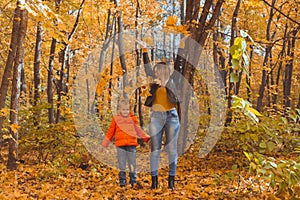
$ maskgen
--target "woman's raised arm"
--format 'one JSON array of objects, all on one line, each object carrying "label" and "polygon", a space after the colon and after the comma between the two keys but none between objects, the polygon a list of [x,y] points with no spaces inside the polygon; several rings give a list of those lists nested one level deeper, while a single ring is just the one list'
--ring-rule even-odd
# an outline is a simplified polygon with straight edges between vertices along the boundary
[{"label": "woman's raised arm", "polygon": [[148,49],[146,48],[144,48],[142,49],[143,53],[143,57],[144,69],[147,76],[150,76],[154,78],[155,76],[154,71],[152,69],[151,64],[148,53]]}]

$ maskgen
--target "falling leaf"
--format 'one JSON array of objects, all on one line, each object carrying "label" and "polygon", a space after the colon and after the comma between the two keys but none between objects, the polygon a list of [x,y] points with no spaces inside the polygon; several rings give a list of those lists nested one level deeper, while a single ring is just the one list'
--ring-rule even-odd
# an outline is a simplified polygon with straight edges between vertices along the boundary
[{"label": "falling leaf", "polygon": [[13,132],[13,133],[17,133],[17,132],[20,127],[18,124],[12,124],[10,127]]},{"label": "falling leaf", "polygon": [[150,96],[151,94],[148,89],[142,89],[141,96],[144,97]]},{"label": "falling leaf", "polygon": [[168,26],[172,26],[170,27],[175,26],[176,26],[176,25],[178,18],[176,15],[172,15],[174,16],[169,16],[167,20],[166,21],[166,25]]}]

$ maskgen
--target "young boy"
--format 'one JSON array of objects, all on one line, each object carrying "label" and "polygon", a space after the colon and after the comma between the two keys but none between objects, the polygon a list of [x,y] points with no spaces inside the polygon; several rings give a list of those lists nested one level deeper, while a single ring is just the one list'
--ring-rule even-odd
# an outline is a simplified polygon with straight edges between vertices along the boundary
[{"label": "young boy", "polygon": [[115,137],[115,144],[117,148],[118,162],[120,173],[119,171],[119,176],[120,186],[123,187],[126,185],[126,163],[127,161],[129,166],[129,170],[130,184],[133,186],[136,182],[136,146],[138,145],[137,136],[144,140],[143,141],[147,142],[151,137],[145,133],[140,127],[137,119],[130,111],[130,104],[129,100],[121,100],[119,104],[119,108],[117,116],[113,116],[111,124],[102,143],[102,147],[107,147],[112,140],[113,137]]}]

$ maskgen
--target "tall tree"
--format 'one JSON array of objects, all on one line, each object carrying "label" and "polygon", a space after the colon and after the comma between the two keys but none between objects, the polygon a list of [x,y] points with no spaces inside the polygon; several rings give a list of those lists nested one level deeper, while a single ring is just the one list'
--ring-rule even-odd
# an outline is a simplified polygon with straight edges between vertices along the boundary
[{"label": "tall tree", "polygon": [[[56,86],[58,98],[57,101],[56,121],[57,124],[59,122],[60,116],[60,109],[62,97],[63,95],[67,95],[68,91],[69,74],[70,62],[70,51],[71,53],[70,47],[71,49],[70,44],[63,44],[65,45],[64,49],[60,52],[61,63],[61,68],[59,71],[59,80],[56,81]],[[79,25],[79,21],[82,11],[85,1],[86,0],[82,0],[79,9],[77,13],[76,19],[71,31],[68,35],[68,41],[71,42],[77,29]]]},{"label": "tall tree", "polygon": [[[142,101],[141,92],[141,88],[137,88],[135,92],[135,101],[134,112],[137,113],[138,113],[140,126],[143,127],[144,127],[144,121],[142,111]],[[140,75],[140,69],[142,53],[138,48],[138,44],[139,43],[135,42],[136,64],[136,77],[139,77]],[[139,0],[136,1],[135,20],[135,37],[137,41],[139,38],[138,21],[140,14],[140,5]]]},{"label": "tall tree", "polygon": [[281,75],[281,72],[283,67],[283,63],[285,52],[287,40],[286,38],[287,38],[288,23],[286,22],[283,35],[283,39],[281,51],[279,52],[278,59],[278,64],[276,80],[274,81],[275,87],[275,91],[272,96],[272,102],[273,108],[276,112],[278,110],[277,101],[278,93],[279,91],[278,86],[279,88],[279,83]]},{"label": "tall tree", "polygon": [[[36,106],[39,104],[40,100],[41,85],[40,72],[40,61],[41,57],[42,33],[43,33],[42,24],[41,22],[38,22],[37,26],[36,39],[35,49],[34,62],[34,101],[33,105]],[[40,113],[37,109],[36,111],[35,118],[35,125],[38,125],[39,123],[39,119]]]},{"label": "tall tree", "polygon": [[55,54],[55,50],[57,42],[58,41],[54,38],[52,38],[52,40],[50,50],[50,54],[48,68],[47,88],[47,100],[49,105],[48,112],[48,121],[51,125],[52,124],[55,122],[54,113],[54,109],[53,92],[53,71]]},{"label": "tall tree", "polygon": [[[53,37],[51,43],[49,61],[48,68],[47,87],[47,100],[49,105],[48,112],[48,122],[51,124],[55,123],[54,110],[53,90],[54,70],[54,63],[56,48],[57,42],[56,38]],[[56,11],[59,11],[59,5],[60,7],[61,0],[55,0],[55,3]]]},{"label": "tall tree", "polygon": [[[242,0],[238,0],[234,11],[233,13],[231,25],[231,34],[230,45],[231,47],[234,43],[234,39],[236,38],[236,34],[237,28],[236,26],[238,14]],[[235,85],[234,81],[229,78],[228,99],[228,112],[226,122],[229,123],[231,122],[232,117],[232,113],[231,109],[232,105],[232,95],[236,93],[235,89]],[[229,72],[229,76],[232,76],[232,74],[235,74],[234,70],[232,66],[232,57],[230,53],[228,63],[229,67],[230,65]]]},{"label": "tall tree", "polygon": [[[110,8],[109,10],[108,8],[106,20],[107,18],[106,24],[104,41],[101,48],[99,61],[98,72],[100,73],[102,72],[105,59],[105,53],[106,53],[108,48],[111,41],[111,37],[114,30],[113,28],[115,19],[115,16],[112,16],[112,12]],[[91,112],[94,114],[99,107],[99,99],[97,98],[100,98],[98,92],[96,92],[95,95],[94,100],[91,106]],[[89,88],[89,81],[90,80],[86,79],[87,88]],[[98,77],[100,78],[96,81],[100,82],[101,77]],[[102,119],[102,115],[100,115],[100,119]],[[87,91],[88,93],[89,95],[89,91]],[[98,108],[97,107],[98,105]]]},{"label": "tall tree", "polygon": [[[215,5],[213,0],[205,0],[200,17],[198,13],[200,5],[200,0],[195,0],[193,1],[187,1],[186,14],[185,19],[186,23],[190,24],[191,38],[195,40],[199,45],[194,45],[187,40],[184,49],[185,55],[189,57],[190,62],[183,63],[183,75],[187,81],[188,80],[191,85],[193,85],[193,81],[195,70],[195,66],[192,65],[198,62],[202,51],[201,47],[203,47],[205,43],[209,33],[211,29],[214,25],[218,17],[220,16],[221,8],[225,0],[218,0]],[[190,99],[189,96],[190,96],[187,83],[184,82],[181,88],[181,96],[186,98],[182,99],[181,107],[182,111],[180,132],[178,140],[178,153],[181,154],[183,153],[186,145],[187,132],[186,132],[188,124],[188,107]],[[187,13],[191,11],[193,14]],[[196,24],[193,23],[196,22]]]},{"label": "tall tree", "polygon": [[[218,23],[217,28],[214,33],[213,36],[213,59],[215,64],[219,66],[219,73],[221,74],[223,85],[224,83],[225,89],[226,87],[226,83],[227,71],[225,68],[225,62],[224,51],[221,47],[220,49],[218,44],[221,42],[218,40],[224,40],[225,34],[218,30],[222,27],[221,20],[217,20]],[[227,92],[226,90],[225,92]]]},{"label": "tall tree", "polygon": [[[118,41],[119,53],[119,57],[121,65],[123,72],[123,78],[122,76],[123,82],[123,96],[127,96],[129,94],[126,94],[125,90],[124,90],[127,85],[127,71],[125,59],[124,50],[123,33],[123,28],[122,13],[123,12],[119,11],[117,19],[118,29]],[[118,0],[114,0],[115,2],[115,4],[118,8],[118,4],[119,6]]]},{"label": "tall tree", "polygon": [[[17,48],[19,33],[20,20],[19,20],[21,16],[21,9],[18,3],[14,13],[14,17],[12,30],[10,46],[8,55],[3,75],[1,84],[0,93],[0,109],[3,109],[5,106],[7,95],[8,88],[9,84],[9,80],[11,77],[11,73],[13,68],[13,64],[15,59],[16,51],[17,53]],[[0,116],[0,142],[1,140],[0,146],[2,143],[3,138],[2,135],[2,129],[5,118],[4,116]]]},{"label": "tall tree", "polygon": [[[12,86],[10,112],[10,122],[11,126],[10,133],[12,137],[9,140],[9,152],[8,156],[7,167],[9,170],[13,170],[17,169],[18,149],[18,120],[19,102],[21,82],[21,71],[23,63],[22,63],[24,55],[24,42],[26,34],[28,19],[28,13],[26,9],[22,9],[20,16],[20,23],[18,31],[18,38],[16,55],[14,59],[13,76]],[[19,7],[21,2],[17,1],[17,6]]]},{"label": "tall tree", "polygon": [[283,89],[284,97],[284,105],[285,109],[289,110],[292,105],[291,104],[291,87],[292,83],[293,65],[295,57],[295,50],[296,36],[299,30],[300,30],[300,26],[299,26],[295,28],[290,32],[288,40],[287,53],[288,58],[286,64],[285,68],[284,85],[284,91]]},{"label": "tall tree", "polygon": [[263,64],[262,77],[260,86],[259,91],[259,96],[258,96],[256,109],[259,111],[260,111],[263,103],[263,100],[265,88],[267,84],[268,76],[268,69],[267,71],[268,65],[269,55],[270,55],[272,47],[271,45],[270,36],[271,26],[274,15],[274,10],[273,8],[275,4],[276,0],[272,0],[272,6],[270,9],[270,13],[267,26],[266,33],[266,38],[268,42],[268,44],[266,48],[265,53]]}]

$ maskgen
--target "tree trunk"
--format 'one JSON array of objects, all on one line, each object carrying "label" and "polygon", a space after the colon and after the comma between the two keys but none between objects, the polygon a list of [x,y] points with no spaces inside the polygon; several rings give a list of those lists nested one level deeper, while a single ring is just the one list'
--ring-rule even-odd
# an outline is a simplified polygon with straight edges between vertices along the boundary
[{"label": "tree trunk", "polygon": [[[114,75],[113,74],[114,57],[115,56],[114,54],[115,50],[116,34],[116,19],[114,16],[113,21],[113,34],[112,32],[113,36],[113,41],[112,45],[113,43],[112,49],[110,68],[110,76]],[[109,99],[108,103],[110,109],[111,107],[111,99],[110,101],[112,94],[112,79],[110,79],[109,84],[109,89],[108,89],[109,95]]]},{"label": "tree trunk", "polygon": [[[188,111],[191,93],[189,86],[187,81],[183,81],[181,84],[181,92],[182,101],[180,105],[180,122],[181,126],[180,127],[180,131],[178,139],[178,154],[181,155],[183,154],[186,146],[187,141],[188,129],[188,114],[189,112]],[[195,70],[194,66],[189,66],[189,64],[188,63],[185,67],[186,69],[184,75],[185,79],[189,81],[191,80],[190,74],[193,75],[194,75]]]},{"label": "tree trunk", "polygon": [[[123,26],[122,17],[122,13],[119,11],[120,12],[117,19],[118,27],[118,39],[119,53],[119,57],[121,65],[123,72],[123,77],[122,75],[123,83],[123,96],[127,98],[128,96],[128,95],[125,91],[125,87],[126,87],[128,83],[127,82],[127,71],[125,59],[124,50],[123,33]],[[115,0],[115,5],[118,6],[118,0]]]},{"label": "tree trunk", "polygon": [[18,150],[18,131],[16,126],[18,125],[18,120],[19,102],[21,82],[20,81],[21,76],[22,62],[24,55],[24,42],[26,34],[28,18],[28,13],[26,9],[21,10],[20,22],[18,39],[17,47],[16,56],[14,60],[13,75],[12,87],[10,111],[10,121],[11,127],[10,132],[12,137],[9,140],[9,151],[7,164],[7,168],[10,170],[16,170],[17,168]]},{"label": "tree trunk", "polygon": [[99,62],[98,72],[102,72],[103,65],[105,57],[105,53],[109,45],[110,41],[109,39],[108,41],[109,36],[112,36],[112,32],[113,30],[112,25],[113,25],[110,19],[111,17],[111,11],[109,8],[108,12],[106,28],[105,39],[103,45],[101,49],[100,55]]},{"label": "tree trunk", "polygon": [[[139,118],[139,123],[142,128],[144,127],[144,122],[142,108],[142,101],[141,92],[141,88],[137,88],[135,94],[135,99],[136,103],[134,107],[134,112],[138,114]],[[138,49],[138,44],[139,43],[135,42],[136,62],[136,77],[140,77],[140,70],[142,55],[142,51]],[[139,1],[140,0],[137,0],[136,11],[135,28],[136,30],[135,35],[136,39],[139,39],[138,23],[140,6]],[[143,142],[140,143],[143,144]]]},{"label": "tree trunk", "polygon": [[[62,64],[61,63],[61,68],[59,72],[59,75],[60,79],[56,81],[56,86],[58,98],[57,102],[56,123],[58,123],[60,119],[60,108],[62,100],[62,96],[66,96],[67,95],[69,90],[68,87],[69,78],[70,58],[70,51],[71,53],[70,47],[71,49],[70,44],[65,44],[65,48],[60,53],[60,57]],[[79,24],[79,21],[85,1],[86,0],[82,0],[79,9],[77,13],[76,19],[71,31],[68,36],[68,41],[71,42]]]},{"label": "tree trunk", "polygon": [[[286,38],[288,26],[288,22],[287,24],[286,22],[285,27],[283,39],[282,49],[278,56],[277,55],[278,65],[277,74],[274,74],[275,77],[276,75],[276,78],[273,83],[270,83],[275,87],[275,91],[271,94],[271,106],[276,113],[278,111],[277,102],[279,82],[280,79],[283,62],[283,57],[285,53],[286,43]],[[272,67],[271,72],[271,82],[273,81],[273,73],[277,64],[276,64]],[[276,31],[275,31],[272,37],[272,41],[275,37],[275,35]],[[278,22],[281,16],[281,15],[278,15],[277,20]],[[280,9],[282,9],[282,6],[285,4],[282,4]]]},{"label": "tree trunk", "polygon": [[[105,58],[105,53],[107,49],[108,48],[111,41],[109,38],[109,36],[112,36],[112,23],[110,17],[111,19],[111,11],[112,10],[108,9],[107,20],[106,25],[106,29],[104,42],[101,49],[99,61],[98,72],[101,73],[103,69],[103,66]],[[94,100],[91,106],[91,110],[89,111],[88,109],[88,112],[94,113],[98,113],[99,115],[98,109],[99,104],[98,101],[100,97],[97,95],[99,95],[96,91],[95,94]],[[100,82],[101,77],[96,81]],[[87,88],[88,86],[88,80],[86,80],[87,84]],[[102,117],[101,115],[100,118]]]},{"label": "tree trunk", "polygon": [[24,64],[24,60],[21,62],[23,63],[21,71],[21,95],[23,93],[25,96],[27,92],[25,91],[27,91],[26,88],[26,84],[25,73]]},{"label": "tree trunk", "polygon": [[52,38],[51,46],[50,50],[50,54],[48,70],[47,88],[47,97],[49,106],[48,111],[48,120],[50,124],[53,124],[55,122],[54,113],[54,109],[53,92],[53,68],[54,64],[55,52],[56,44],[57,42],[55,38]]},{"label": "tree trunk", "polygon": [[278,91],[279,84],[281,73],[282,68],[283,64],[283,59],[285,52],[286,44],[287,40],[285,39],[287,35],[288,23],[286,23],[284,33],[284,38],[282,46],[282,48],[281,53],[280,51],[278,58],[279,62],[278,66],[279,65],[277,70],[277,74],[275,82],[275,95],[274,93],[272,99],[273,109],[276,111],[278,111],[277,103],[277,99],[279,90]]},{"label": "tree trunk", "polygon": [[288,59],[286,65],[285,69],[284,84],[284,106],[287,111],[289,110],[292,105],[291,104],[291,91],[292,79],[293,69],[293,65],[295,54],[296,35],[300,28],[300,25],[298,28],[294,30],[290,33],[291,36],[288,41],[287,57],[288,55],[290,59]]},{"label": "tree trunk", "polygon": [[180,9],[180,24],[186,24],[185,16],[186,6],[186,0],[182,0],[181,2]]},{"label": "tree trunk", "polygon": [[[226,83],[227,71],[225,68],[225,58],[222,51],[224,51],[218,47],[218,39],[219,37],[223,39],[224,39],[224,34],[220,33],[217,29],[213,35],[213,42],[214,40],[213,49],[213,56],[214,62],[219,68],[219,74],[221,75],[222,81],[224,85],[225,89],[226,87]],[[221,25],[221,23],[219,19],[218,22],[218,29]]]},{"label": "tree trunk", "polygon": [[[219,68],[219,75],[220,73],[222,80],[223,85],[224,83],[224,88],[226,88],[226,82],[227,72],[225,64],[226,58],[225,60],[223,49],[220,49],[218,46],[218,39],[219,37],[222,38],[221,40],[225,39],[225,37],[224,33],[219,32],[218,29],[221,28],[222,30],[222,25],[220,20],[218,20],[217,30],[215,32],[213,36],[214,43],[213,47],[214,51],[214,57],[213,55],[214,61],[214,62]],[[227,91],[225,89],[225,91],[227,95]]]},{"label": "tree trunk", "polygon": [[[53,91],[53,83],[54,79],[53,72],[54,64],[55,52],[57,41],[55,38],[52,38],[52,40],[50,50],[50,54],[48,67],[48,71],[47,88],[47,98],[49,106],[48,111],[48,120],[49,124],[51,124],[55,123],[54,110]],[[60,7],[60,4],[62,0],[55,0],[56,11],[59,11]]]},{"label": "tree trunk", "polygon": [[56,116],[55,123],[58,123],[60,118],[60,108],[62,101],[62,96],[65,95],[66,95],[66,81],[65,83],[66,74],[65,72],[67,68],[68,59],[70,51],[69,48],[70,48],[68,44],[67,44],[64,49],[60,52],[59,51],[59,56],[61,60],[61,68],[59,71],[59,80],[57,80],[55,81],[56,85],[57,95],[57,102],[56,107],[57,105],[56,112]]},{"label": "tree trunk", "polygon": [[256,109],[259,111],[260,111],[263,104],[263,100],[265,88],[267,84],[268,77],[268,72],[265,68],[269,67],[268,66],[268,60],[272,47],[270,43],[270,30],[272,21],[274,14],[274,10],[273,8],[276,0],[272,0],[272,6],[270,12],[270,14],[266,31],[266,39],[269,43],[266,48],[265,56],[264,59],[263,64],[262,79],[261,84],[259,90],[259,96],[258,96]]},{"label": "tree trunk", "polygon": [[[228,125],[232,120],[232,109],[231,111],[232,103],[232,95],[236,93],[235,88],[235,84],[229,78],[228,99],[228,111],[227,115],[226,122]],[[240,8],[241,2],[241,0],[238,0],[235,9],[233,13],[232,19],[231,30],[231,35],[230,46],[233,46],[236,35],[236,31],[237,27],[236,26],[238,13]],[[230,53],[229,57],[228,64],[230,66],[228,74],[229,74],[230,77],[232,73],[235,73],[233,68],[232,67],[232,63],[231,61],[232,57]],[[240,76],[239,76],[240,78],[242,77]]]},{"label": "tree trunk", "polygon": [[[90,90],[91,92],[90,87],[89,80],[90,79],[86,78],[86,82],[87,98],[87,103],[88,101],[87,110],[88,115],[90,112],[94,112],[90,109],[92,108],[90,107],[94,105],[90,105]],[[85,67],[85,73],[88,74],[88,70],[89,66],[88,62],[86,62]]]},{"label": "tree trunk", "polygon": [[250,59],[249,68],[249,77],[246,77],[247,91],[247,101],[251,103],[252,99],[251,84],[252,70],[251,59],[252,61],[254,50],[253,52],[253,47],[251,44],[250,49],[251,47],[250,56],[249,61]]},{"label": "tree trunk", "polygon": [[[270,85],[272,85],[273,76],[271,75],[273,75],[272,71],[270,72],[269,72],[267,77],[268,81],[267,79],[267,84],[266,89],[267,87],[267,93],[266,97],[267,101],[266,105],[269,109],[271,106],[271,95],[270,91],[271,89]],[[270,64],[271,66],[271,63]]]},{"label": "tree trunk", "polygon": [[[224,0],[218,0],[216,4],[214,9],[212,8],[213,4],[213,0],[206,0],[199,21],[199,26],[191,26],[191,38],[195,40],[199,44],[195,45],[191,45],[188,40],[186,42],[184,50],[190,58],[189,59],[189,63],[184,63],[183,68],[183,73],[186,80],[193,86],[193,81],[195,69],[195,65],[194,67],[193,64],[197,64],[201,55],[202,51],[201,47],[203,47],[208,36],[209,29],[213,27],[221,11],[222,4],[224,3]],[[178,139],[178,152],[180,156],[184,151],[186,143],[188,126],[188,107],[190,99],[189,96],[190,96],[188,88],[186,90],[187,84],[183,84],[181,94],[182,99],[181,106],[181,124],[180,131]],[[187,10],[193,10],[198,7],[196,6],[201,4],[199,0],[193,2],[193,4],[189,1],[187,1]],[[197,20],[199,14],[195,14],[192,16],[187,13],[186,21]],[[190,5],[193,8],[189,8]],[[196,9],[195,12],[199,12]]]},{"label": "tree trunk", "polygon": [[[10,47],[5,67],[4,72],[2,79],[0,93],[0,110],[4,108],[7,96],[7,94],[9,83],[9,79],[11,78],[11,74],[13,67],[15,56],[17,49],[18,40],[19,32],[20,20],[19,20],[21,16],[21,10],[18,4],[17,5],[14,15],[14,19],[13,23],[11,40]],[[5,118],[6,117],[2,116],[0,118],[0,146],[2,143],[3,138],[2,135],[2,129]]]},{"label": "tree trunk", "polygon": [[[39,104],[40,100],[41,85],[40,72],[40,62],[41,54],[42,36],[43,31],[42,28],[42,23],[40,22],[39,21],[37,26],[36,41],[35,49],[34,62],[34,100],[33,105],[36,106]],[[40,111],[37,107],[36,110],[34,123],[36,127],[39,123],[40,119]]]}]

